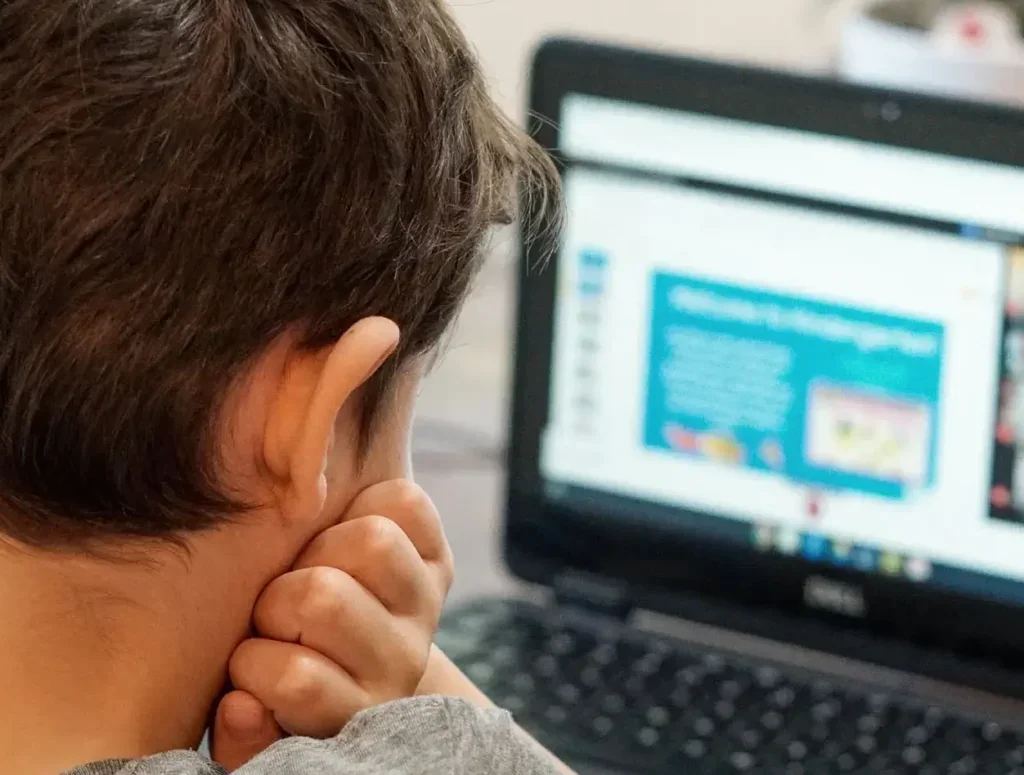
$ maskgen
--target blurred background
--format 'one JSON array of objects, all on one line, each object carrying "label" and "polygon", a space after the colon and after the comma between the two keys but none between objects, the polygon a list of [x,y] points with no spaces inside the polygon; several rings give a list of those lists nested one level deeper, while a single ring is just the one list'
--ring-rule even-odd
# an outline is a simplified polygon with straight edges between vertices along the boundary
[{"label": "blurred background", "polygon": [[[521,122],[524,117],[530,58],[535,47],[546,35],[569,35],[697,56],[814,73],[830,73],[864,81],[1021,103],[1024,86],[1019,19],[1024,15],[1024,3],[1008,0],[1001,2],[950,2],[946,0],[889,0],[873,3],[855,0],[451,0],[454,13],[476,47],[495,94],[507,112]],[[418,479],[433,496],[445,518],[459,564],[459,577],[452,600],[508,590],[497,553],[502,495],[501,473],[513,313],[515,240],[511,232],[497,235],[486,268],[440,363],[428,381],[421,399],[415,447]]]}]

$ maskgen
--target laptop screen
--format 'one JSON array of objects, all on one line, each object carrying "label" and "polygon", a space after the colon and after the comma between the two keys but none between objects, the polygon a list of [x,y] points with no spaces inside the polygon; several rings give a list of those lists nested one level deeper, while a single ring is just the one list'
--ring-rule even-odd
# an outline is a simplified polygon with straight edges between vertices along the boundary
[{"label": "laptop screen", "polygon": [[647,521],[661,530],[747,544],[757,549],[1006,602],[1024,604],[1024,450],[1018,453],[1017,438],[1024,439],[1024,171],[1002,165],[574,94],[562,106],[559,152],[566,162],[567,230],[559,256],[550,406],[539,465],[549,499],[603,503],[616,517]]}]

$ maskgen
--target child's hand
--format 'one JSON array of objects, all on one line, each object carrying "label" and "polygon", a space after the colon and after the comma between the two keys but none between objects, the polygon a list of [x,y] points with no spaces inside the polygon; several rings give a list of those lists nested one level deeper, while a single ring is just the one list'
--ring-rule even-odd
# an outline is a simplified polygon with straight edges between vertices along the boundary
[{"label": "child's hand", "polygon": [[214,723],[214,757],[229,770],[239,766],[285,733],[323,738],[337,735],[353,716],[366,708],[414,694],[424,674],[441,610],[453,577],[452,555],[435,508],[423,490],[408,481],[390,481],[368,489],[355,500],[342,522],[314,539],[291,571],[270,583],[254,608],[254,625],[259,637],[242,642],[232,657],[228,670],[235,690],[221,701]]}]

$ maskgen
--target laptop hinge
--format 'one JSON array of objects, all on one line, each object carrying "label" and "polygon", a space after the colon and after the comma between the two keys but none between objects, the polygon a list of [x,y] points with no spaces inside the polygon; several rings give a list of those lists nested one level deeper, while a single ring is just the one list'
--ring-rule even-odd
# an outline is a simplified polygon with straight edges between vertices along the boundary
[{"label": "laptop hinge", "polygon": [[612,581],[596,575],[573,571],[567,571],[556,576],[553,587],[555,603],[558,607],[575,609],[588,613],[627,622],[635,608],[627,586],[620,582]]}]

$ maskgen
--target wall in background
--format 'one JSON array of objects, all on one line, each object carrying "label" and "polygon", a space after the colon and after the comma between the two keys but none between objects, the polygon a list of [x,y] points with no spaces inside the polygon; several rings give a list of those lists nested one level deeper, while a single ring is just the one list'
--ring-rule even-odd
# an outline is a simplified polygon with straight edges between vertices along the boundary
[{"label": "wall in background", "polygon": [[[831,0],[450,0],[456,16],[478,49],[484,65],[507,111],[520,117],[525,101],[526,72],[533,47],[544,36],[564,33],[696,55],[806,70],[825,70],[829,67],[836,22],[844,9],[858,0],[838,4]],[[833,9],[826,14],[822,9],[827,5]]]}]

